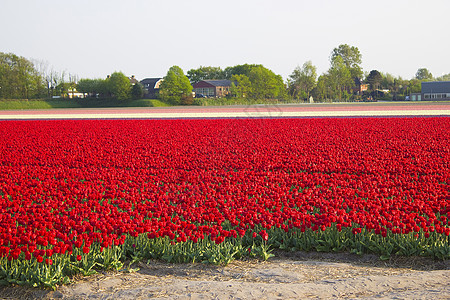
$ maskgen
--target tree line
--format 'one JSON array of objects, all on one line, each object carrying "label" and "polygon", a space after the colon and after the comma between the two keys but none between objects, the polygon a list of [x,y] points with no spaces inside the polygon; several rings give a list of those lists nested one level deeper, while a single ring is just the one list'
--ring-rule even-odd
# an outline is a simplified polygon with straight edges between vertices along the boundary
[{"label": "tree line", "polygon": [[[260,65],[243,65],[232,67],[228,67],[223,70],[219,67],[202,67],[187,71],[187,76],[192,84],[203,80],[223,78],[233,80],[231,97],[247,97],[259,99],[273,98],[290,100],[307,101],[312,97],[316,101],[345,101],[373,99],[382,97],[393,100],[404,100],[407,94],[421,92],[421,82],[434,80],[441,81],[450,81],[450,74],[435,78],[427,68],[420,68],[412,79],[405,79],[375,70],[368,72],[362,72],[362,56],[358,47],[342,44],[332,50],[330,57],[330,68],[324,73],[318,76],[317,69],[311,61],[307,61],[301,66],[296,67],[285,82],[271,71]],[[382,91],[390,90],[388,94]],[[362,84],[364,89],[359,88]]]},{"label": "tree line", "polygon": [[29,60],[11,53],[4,53],[0,52],[0,98],[14,99],[21,98],[26,98],[24,99],[42,97],[45,93],[45,87],[43,78],[36,69],[33,63]]},{"label": "tree line", "polygon": [[80,79],[75,75],[65,72],[58,72],[49,68],[47,62],[37,61],[33,61],[16,55],[12,53],[6,53],[0,52],[0,99],[36,99],[58,97],[67,98],[74,95],[76,91],[87,96],[106,98],[115,98],[119,100],[136,99],[143,97],[142,85],[132,85],[129,79],[121,72],[115,72],[103,79]]},{"label": "tree line", "polygon": [[[349,101],[369,99],[375,99],[383,96],[395,100],[402,100],[411,93],[420,92],[421,88],[421,82],[431,80],[446,81],[450,80],[450,73],[435,79],[427,68],[420,68],[412,79],[405,79],[375,70],[368,72],[362,72],[362,56],[358,47],[342,44],[332,50],[329,60],[331,65],[325,73],[318,75],[317,69],[311,61],[307,61],[301,66],[297,66],[285,81],[271,70],[259,64],[244,64],[223,68],[211,66],[188,70],[185,75],[180,67],[174,66],[169,69],[161,85],[159,97],[163,100],[173,104],[192,104],[192,85],[202,80],[217,79],[227,79],[232,82],[228,98],[267,99],[306,101],[312,97],[316,101]],[[48,64],[38,61],[32,61],[14,54],[0,52],[0,99],[30,99],[37,98],[68,97],[76,91],[86,96],[101,98],[113,98],[119,100],[138,99],[143,96],[143,87],[138,83],[132,84],[129,78],[121,72],[115,72],[105,78],[99,79],[80,78],[67,72],[57,72],[48,68]],[[367,86],[367,90],[358,88],[362,85]],[[383,94],[386,89],[390,91],[388,95]]]},{"label": "tree line", "polygon": [[203,67],[189,70],[186,76],[180,67],[176,66],[171,67],[167,73],[160,87],[159,95],[161,99],[175,105],[184,105],[193,103],[192,86],[202,80],[215,79],[225,79],[231,81],[230,93],[226,97],[240,98],[263,99],[285,99],[287,96],[285,85],[281,76],[268,69],[261,65],[251,64],[245,64],[227,68],[223,70],[219,67]]},{"label": "tree line", "polygon": [[0,99],[29,99],[50,98],[54,96],[62,96],[67,95],[70,91],[74,91],[76,87],[77,76],[66,72],[58,72],[53,69],[50,69],[48,63],[36,60],[30,60],[16,55],[12,53],[6,53],[0,52]]},{"label": "tree line", "polygon": [[77,91],[84,94],[84,96],[99,98],[114,98],[121,101],[123,100],[138,99],[142,98],[144,93],[142,85],[138,83],[132,84],[129,78],[121,72],[114,72],[105,79],[82,79],[78,81],[76,88]]}]

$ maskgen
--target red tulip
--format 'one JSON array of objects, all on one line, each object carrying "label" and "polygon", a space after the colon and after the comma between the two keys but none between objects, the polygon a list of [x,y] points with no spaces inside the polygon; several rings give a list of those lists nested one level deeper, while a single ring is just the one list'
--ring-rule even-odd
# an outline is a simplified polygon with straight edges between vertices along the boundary
[{"label": "red tulip", "polygon": [[351,227],[354,234],[360,234],[362,230],[386,237],[391,234],[399,235],[424,232],[426,237],[450,234],[450,222],[448,204],[449,144],[450,118],[430,118],[273,119],[261,121],[256,119],[188,120],[100,120],[0,121],[0,199],[1,205],[0,256],[11,260],[34,256],[38,261],[61,254],[72,254],[74,246],[87,254],[96,245],[105,248],[123,245],[127,236],[136,237],[145,233],[150,240],[167,236],[175,243],[190,240],[196,242],[208,237],[220,244],[227,238],[243,237],[251,229],[253,239],[258,235],[268,241],[267,231],[273,229],[308,231],[326,231],[335,226],[339,232]]}]

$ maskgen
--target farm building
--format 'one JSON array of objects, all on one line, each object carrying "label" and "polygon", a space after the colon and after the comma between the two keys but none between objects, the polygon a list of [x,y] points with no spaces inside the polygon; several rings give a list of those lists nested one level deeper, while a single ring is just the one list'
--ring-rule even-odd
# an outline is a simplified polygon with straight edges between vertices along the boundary
[{"label": "farm building", "polygon": [[147,78],[140,81],[144,89],[144,97],[147,98],[155,98],[157,95],[160,88],[160,85],[163,80],[163,78]]},{"label": "farm building", "polygon": [[422,82],[421,87],[421,92],[422,100],[432,100],[436,101],[443,100],[450,100],[450,81],[442,81],[438,82]]},{"label": "farm building", "polygon": [[225,96],[230,92],[231,82],[230,80],[203,80],[193,85],[193,91],[197,95],[203,95],[206,97],[221,97]]}]

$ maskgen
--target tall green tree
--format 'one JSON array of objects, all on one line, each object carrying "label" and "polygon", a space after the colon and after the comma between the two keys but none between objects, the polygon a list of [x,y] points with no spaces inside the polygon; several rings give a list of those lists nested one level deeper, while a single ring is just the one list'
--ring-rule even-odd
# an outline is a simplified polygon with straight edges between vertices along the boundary
[{"label": "tall green tree", "polygon": [[204,80],[223,79],[225,78],[224,71],[219,67],[204,67],[202,66],[197,69],[192,69],[188,71],[186,76],[188,77],[192,85],[200,81]]},{"label": "tall green tree", "polygon": [[278,78],[272,71],[262,66],[253,67],[248,76],[250,81],[252,84],[252,97],[256,99],[272,99],[276,98],[280,95],[282,91],[283,85],[282,79]]},{"label": "tall green tree", "polygon": [[354,46],[350,46],[347,44],[342,44],[335,48],[334,48],[332,52],[330,57],[330,61],[333,62],[338,56],[342,58],[343,62],[349,70],[352,78],[361,78],[363,74],[361,66],[362,60],[362,56],[358,48]]},{"label": "tall green tree", "polygon": [[[263,65],[249,64],[239,65],[232,67],[227,67],[224,71],[226,79],[234,80],[235,84],[238,86],[237,78],[239,78],[247,83],[247,77],[250,83],[250,88],[245,87],[247,97],[255,99],[282,99],[286,97],[286,88],[281,76],[266,68]],[[242,77],[235,77],[240,76]]]},{"label": "tall green tree", "polygon": [[446,74],[441,76],[436,79],[438,81],[450,81],[450,73],[448,74]]},{"label": "tall green tree", "polygon": [[115,72],[111,74],[111,75],[107,80],[107,84],[108,90],[114,98],[115,98],[122,101],[131,99],[131,89],[132,87],[129,78],[126,76],[121,72]]},{"label": "tall green tree", "polygon": [[35,68],[32,62],[24,57],[20,57],[12,53],[6,53],[0,52],[0,98],[8,98],[13,99],[24,98],[24,99],[40,97],[45,89],[43,78]]},{"label": "tall green tree", "polygon": [[395,100],[403,100],[404,96],[402,97],[400,96],[403,83],[402,84],[403,80],[399,77],[395,77],[392,75],[388,73],[381,73],[382,77],[381,84],[381,88],[386,89],[387,89],[391,92],[393,97],[392,99]]},{"label": "tall green tree", "polygon": [[85,94],[85,96],[91,97],[104,96],[106,95],[108,91],[107,84],[107,80],[103,79],[80,79],[78,82],[76,87],[77,91]]},{"label": "tall green tree", "polygon": [[239,98],[245,98],[251,96],[253,92],[252,87],[250,80],[247,75],[241,74],[243,75],[233,75],[231,79],[232,82],[230,91],[233,96]]},{"label": "tall green tree", "polygon": [[179,105],[182,104],[182,100],[187,98],[192,95],[192,86],[188,78],[180,67],[176,66],[172,66],[168,71],[162,82],[160,86],[160,94],[161,99],[175,105]]},{"label": "tall green tree", "polygon": [[76,87],[78,92],[83,93],[85,97],[87,96],[91,96],[94,92],[94,80],[92,79],[84,79],[84,78],[79,80]]},{"label": "tall green tree", "polygon": [[410,80],[409,80],[407,89],[407,93],[408,95],[412,93],[420,93],[421,91],[421,82],[422,81],[415,78]]},{"label": "tall green tree", "polygon": [[396,80],[396,79],[392,74],[386,73],[381,73],[382,79],[380,84],[381,88],[386,89],[393,91],[395,86]]},{"label": "tall green tree", "polygon": [[327,74],[323,74],[318,77],[318,78],[316,86],[313,88],[312,92],[313,98],[314,96],[315,101],[327,101],[332,98],[330,96],[331,86],[329,83],[329,75]]},{"label": "tall green tree", "polygon": [[372,92],[379,88],[383,78],[380,72],[376,70],[372,70],[369,74],[366,79],[367,83],[370,85],[370,89]]},{"label": "tall green tree", "polygon": [[317,78],[317,68],[313,65],[311,61],[306,61],[302,67],[297,67],[290,76],[290,79],[288,84],[291,95],[294,99],[301,99],[299,98],[308,99],[311,93],[316,84]]},{"label": "tall green tree", "polygon": [[337,56],[332,60],[332,64],[329,70],[328,74],[329,84],[333,93],[332,97],[339,100],[348,100],[350,95],[348,92],[354,84],[354,79],[351,74],[351,70],[347,66],[341,56]]},{"label": "tall green tree", "polygon": [[249,76],[250,73],[253,68],[262,66],[263,65],[251,64],[245,64],[241,65],[237,65],[232,67],[229,67],[225,68],[224,73],[224,78],[227,79],[232,79],[230,78],[234,75],[244,75]]},{"label": "tall green tree", "polygon": [[432,80],[433,78],[433,76],[431,72],[426,68],[419,68],[416,73],[415,76],[416,79],[424,81],[427,80]]}]

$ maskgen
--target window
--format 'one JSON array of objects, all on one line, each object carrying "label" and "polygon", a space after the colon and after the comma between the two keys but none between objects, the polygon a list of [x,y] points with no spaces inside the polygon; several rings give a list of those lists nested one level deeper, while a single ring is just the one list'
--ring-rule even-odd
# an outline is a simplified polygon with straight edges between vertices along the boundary
[{"label": "window", "polygon": [[424,94],[424,99],[442,99],[449,98],[450,96],[450,94],[446,93],[435,93],[431,94]]},{"label": "window", "polygon": [[213,97],[215,96],[214,91],[214,89],[212,88],[195,88],[194,91],[197,94],[201,94],[208,97]]}]

